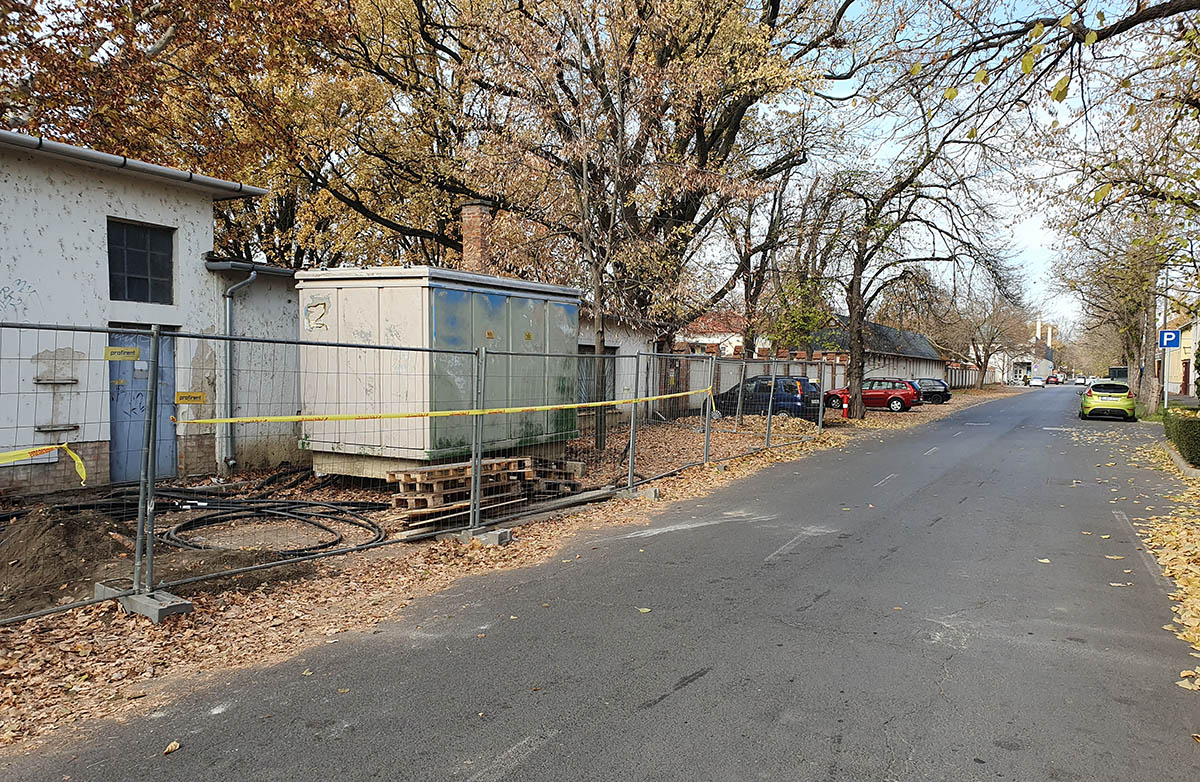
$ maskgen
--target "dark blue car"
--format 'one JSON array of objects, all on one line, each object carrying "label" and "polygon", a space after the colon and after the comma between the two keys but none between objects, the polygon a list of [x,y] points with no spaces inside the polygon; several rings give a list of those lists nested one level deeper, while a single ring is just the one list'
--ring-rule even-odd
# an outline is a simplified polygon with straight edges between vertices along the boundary
[{"label": "dark blue car", "polygon": [[773,402],[771,391],[771,375],[761,375],[750,378],[715,397],[715,411],[721,416],[735,416],[738,411],[738,397],[742,398],[742,415],[765,415],[770,408],[772,415],[817,420],[822,399],[820,387],[805,377],[776,377]]}]

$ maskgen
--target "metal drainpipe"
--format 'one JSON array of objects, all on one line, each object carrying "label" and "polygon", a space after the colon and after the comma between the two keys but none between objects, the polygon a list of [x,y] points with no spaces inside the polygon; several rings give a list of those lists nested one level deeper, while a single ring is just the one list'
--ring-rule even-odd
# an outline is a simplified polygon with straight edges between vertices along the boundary
[{"label": "metal drainpipe", "polygon": [[[225,370],[223,374],[223,417],[228,418],[233,416],[232,382],[233,366],[233,342],[228,339],[225,343]],[[246,279],[231,286],[224,291],[225,305],[225,336],[233,337],[233,295],[241,289],[250,286],[258,278],[258,270],[252,270]],[[222,463],[226,469],[232,469],[236,464],[233,440],[233,423],[221,424],[223,431],[224,453],[222,459]]]}]

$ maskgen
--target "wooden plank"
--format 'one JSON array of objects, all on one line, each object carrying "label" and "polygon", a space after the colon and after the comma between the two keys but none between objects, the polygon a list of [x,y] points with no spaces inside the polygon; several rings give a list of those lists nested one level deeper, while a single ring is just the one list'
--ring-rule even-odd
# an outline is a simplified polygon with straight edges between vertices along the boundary
[{"label": "wooden plank", "polygon": [[[424,468],[414,468],[403,470],[389,471],[387,481],[392,482],[418,482],[439,479],[471,476],[472,462],[461,462],[452,464],[434,465]],[[526,457],[485,458],[481,464],[481,474],[501,473],[508,471],[523,471],[531,468],[531,459]]]},{"label": "wooden plank", "polygon": [[[458,492],[427,494],[395,494],[392,501],[393,507],[400,508],[405,510],[432,511],[442,508],[449,508],[456,507],[465,502],[468,506],[470,502],[470,488]],[[485,489],[481,498],[481,504],[498,497],[516,496],[522,493],[522,487],[516,482]]]}]

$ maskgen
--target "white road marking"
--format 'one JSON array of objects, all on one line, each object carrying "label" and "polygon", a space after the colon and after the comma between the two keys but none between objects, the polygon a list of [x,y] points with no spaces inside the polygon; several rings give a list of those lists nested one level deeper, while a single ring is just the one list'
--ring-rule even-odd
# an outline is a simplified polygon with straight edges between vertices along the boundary
[{"label": "white road marking", "polygon": [[965,426],[989,426],[991,422],[965,422]]},{"label": "white road marking", "polygon": [[[1154,576],[1160,585],[1168,591],[1174,591],[1175,588],[1171,581],[1164,576],[1159,565],[1152,555],[1142,547],[1139,552],[1145,563],[1149,572]],[[1112,513],[1117,520],[1125,524],[1136,539],[1140,541],[1140,536],[1126,514],[1121,511],[1113,510]]]},{"label": "white road marking", "polygon": [[956,437],[964,433],[961,430],[957,432],[951,437]]},{"label": "white road marking", "polygon": [[1045,431],[1061,431],[1063,432],[1067,431],[1071,431],[1071,429],[1066,427],[1041,427]]},{"label": "white road marking", "polygon": [[222,703],[217,705],[210,709],[209,714],[214,716],[219,715],[226,711],[230,704],[228,703]]},{"label": "white road marking", "polygon": [[897,474],[892,473],[894,474],[890,474],[875,484],[874,483],[874,487],[877,487],[881,486],[892,478],[897,477]]},{"label": "white road marking", "polygon": [[618,536],[618,539],[643,538],[656,536],[661,534],[680,531],[733,522],[750,522],[774,520],[778,516],[772,515],[744,516],[738,515],[706,520],[683,522],[662,527],[645,529]]},{"label": "white road marking", "polygon": [[800,533],[765,558],[763,561],[769,563],[793,550],[798,544],[806,538],[819,536],[836,533],[840,530],[817,526],[809,526],[803,528]]},{"label": "white road marking", "polygon": [[539,748],[558,734],[557,729],[542,736],[528,736],[520,741],[498,756],[491,765],[479,771],[468,779],[468,782],[499,782],[505,778],[533,754]]},{"label": "white road marking", "polygon": [[925,456],[927,456],[938,450],[938,446],[934,446],[922,454]]}]

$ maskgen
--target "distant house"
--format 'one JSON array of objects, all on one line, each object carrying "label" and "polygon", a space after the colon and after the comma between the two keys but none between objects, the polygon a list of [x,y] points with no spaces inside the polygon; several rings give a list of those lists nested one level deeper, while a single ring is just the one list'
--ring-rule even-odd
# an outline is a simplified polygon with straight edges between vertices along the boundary
[{"label": "distant house", "polygon": [[[701,353],[714,353],[721,357],[741,357],[747,354],[744,338],[746,319],[743,314],[732,311],[712,311],[702,315],[679,332],[678,339],[692,350]],[[749,354],[753,356],[770,348],[770,340],[764,336],[759,336]]]},{"label": "distant house", "polygon": [[[868,321],[865,325],[865,356],[864,377],[936,378],[946,379],[947,362],[926,336],[920,333],[898,329]],[[835,324],[815,334],[812,343],[815,350],[848,354],[850,347],[849,332],[846,326],[848,319],[845,315],[835,315]]]},{"label": "distant house", "polygon": [[[1194,353],[1194,319],[1189,315],[1180,315],[1166,324],[1166,329],[1178,329],[1181,333],[1180,348],[1171,350],[1167,380],[1168,391],[1173,394],[1191,395],[1194,383],[1192,360]],[[1161,355],[1156,361],[1156,370],[1161,374],[1162,359]]]},{"label": "distant house", "polygon": [[[230,300],[234,334],[295,339],[299,325],[291,270],[213,258],[214,200],[262,197],[262,189],[0,129],[0,322],[11,324],[0,329],[0,452],[66,442],[84,458],[92,485],[138,480],[142,445],[149,337],[115,333],[19,330],[20,323],[146,329],[155,323],[166,332],[159,349],[166,371],[160,375],[160,408],[157,476],[212,473],[234,459],[251,464],[253,442],[234,456],[226,448],[232,442],[217,429],[172,436],[175,390],[202,393],[206,401],[194,412],[224,410],[243,415],[252,393],[257,410],[269,409],[270,393],[261,374],[250,373],[226,394],[224,350],[209,341],[171,337],[171,332],[225,334],[226,291],[253,276],[257,280]],[[77,484],[69,459],[57,452],[0,467],[0,488],[51,489]],[[233,368],[255,359],[239,347],[235,352]],[[110,360],[112,346],[138,359]],[[275,365],[282,379],[288,367]],[[280,381],[278,394],[291,393]]]}]

